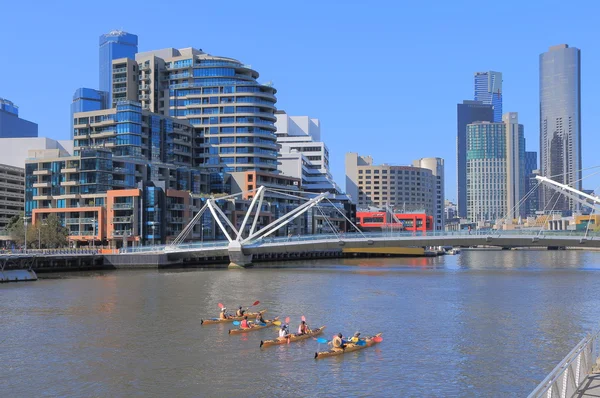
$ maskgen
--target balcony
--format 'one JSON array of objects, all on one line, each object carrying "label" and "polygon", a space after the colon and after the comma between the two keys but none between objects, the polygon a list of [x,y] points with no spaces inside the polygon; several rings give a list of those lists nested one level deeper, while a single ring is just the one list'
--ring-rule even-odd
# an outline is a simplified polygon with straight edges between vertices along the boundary
[{"label": "balcony", "polygon": [[120,83],[127,82],[127,77],[121,77],[119,78],[115,78],[113,79],[113,83]]},{"label": "balcony", "polygon": [[125,87],[119,87],[121,88],[117,88],[113,89],[113,93],[123,93],[127,91],[127,88]]},{"label": "balcony", "polygon": [[147,84],[141,84],[139,88],[144,91],[152,89],[151,88],[151,86]]},{"label": "balcony", "polygon": [[37,170],[33,171],[33,175],[51,175],[51,170],[47,169],[42,169],[44,170]]},{"label": "balcony", "polygon": [[183,210],[185,209],[185,205],[183,204],[179,204],[175,203],[177,204],[172,204],[167,208],[170,210]]},{"label": "balcony", "polygon": [[33,196],[33,200],[51,200],[52,198],[52,196],[50,195],[39,195],[37,196]]},{"label": "balcony", "polygon": [[36,188],[48,188],[52,186],[51,182],[36,182],[38,183],[33,183],[33,187]]},{"label": "balcony", "polygon": [[74,180],[70,180],[72,181],[63,181],[59,184],[62,186],[74,186],[78,185],[78,181]]},{"label": "balcony", "polygon": [[100,138],[111,137],[115,135],[116,131],[117,130],[112,129],[110,130],[106,130],[98,132],[94,132],[89,135],[93,138]]},{"label": "balcony", "polygon": [[182,224],[183,222],[183,218],[181,217],[172,217],[168,219],[168,222],[173,223]]},{"label": "balcony", "polygon": [[79,172],[79,168],[77,167],[66,167],[68,168],[63,168],[61,171],[61,173],[77,173]]},{"label": "balcony", "polygon": [[113,224],[119,224],[130,223],[133,221],[133,217],[114,217],[112,220]]},{"label": "balcony", "polygon": [[113,70],[113,74],[122,73],[128,72],[127,71],[127,67],[124,67],[120,68],[114,68]]},{"label": "balcony", "polygon": [[139,64],[138,66],[140,71],[150,71],[150,65],[148,64]]},{"label": "balcony", "polygon": [[146,94],[143,94],[138,96],[139,100],[149,100],[150,98],[150,96]]},{"label": "balcony", "polygon": [[115,210],[127,210],[135,208],[133,203],[114,203],[112,207],[114,211]]},{"label": "balcony", "polygon": [[150,76],[148,75],[140,75],[139,78],[139,80],[144,81],[148,81],[150,80]]},{"label": "balcony", "polygon": [[131,230],[116,230],[112,232],[112,237],[122,237],[124,236],[129,237],[133,236]]}]

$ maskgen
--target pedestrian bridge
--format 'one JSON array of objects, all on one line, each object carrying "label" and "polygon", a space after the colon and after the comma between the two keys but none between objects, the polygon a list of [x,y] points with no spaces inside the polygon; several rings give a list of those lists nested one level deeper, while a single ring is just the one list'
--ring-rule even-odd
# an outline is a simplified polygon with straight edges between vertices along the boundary
[{"label": "pedestrian bridge", "polygon": [[171,260],[224,256],[229,256],[233,266],[245,266],[251,264],[253,255],[275,253],[322,251],[338,249],[350,249],[451,246],[456,247],[484,246],[508,248],[534,247],[545,248],[577,247],[600,248],[600,234],[562,231],[534,231],[514,230],[484,233],[452,232],[439,232],[415,233],[403,232],[362,234],[358,233],[311,235],[290,237],[267,237],[240,245],[239,242],[224,241],[170,245],[134,247],[123,250],[124,254],[134,253],[165,254]]}]

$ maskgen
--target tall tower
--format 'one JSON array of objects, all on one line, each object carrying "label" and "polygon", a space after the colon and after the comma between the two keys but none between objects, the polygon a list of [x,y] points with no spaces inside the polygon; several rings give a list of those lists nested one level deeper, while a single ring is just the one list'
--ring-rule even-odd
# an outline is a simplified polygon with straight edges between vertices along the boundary
[{"label": "tall tower", "polygon": [[114,30],[106,34],[101,35],[99,39],[99,90],[108,93],[106,105],[110,107],[112,103],[112,61],[116,59],[125,58],[134,59],[138,49],[138,39],[137,35],[118,30]]},{"label": "tall tower", "polygon": [[526,215],[525,207],[521,200],[524,197],[526,188],[525,173],[525,146],[524,129],[523,125],[518,123],[518,113],[514,112],[509,112],[502,116],[505,125],[506,137],[506,168],[507,216],[508,219],[515,219]]},{"label": "tall tower", "polygon": [[459,217],[463,218],[467,217],[467,125],[476,122],[493,122],[494,118],[494,111],[492,105],[487,105],[480,101],[474,101],[466,100],[461,104],[457,104],[457,190],[458,212]]},{"label": "tall tower", "polygon": [[493,122],[501,122],[503,113],[502,104],[502,72],[488,71],[486,72],[476,72],[474,75],[474,100],[483,102],[485,104],[494,106],[494,117]]},{"label": "tall tower", "polygon": [[[548,51],[540,55],[540,167],[541,175],[581,190],[581,143],[580,50],[565,44],[550,47]],[[573,211],[578,209],[578,204],[547,188],[543,188],[540,195],[539,209],[550,210]]]}]

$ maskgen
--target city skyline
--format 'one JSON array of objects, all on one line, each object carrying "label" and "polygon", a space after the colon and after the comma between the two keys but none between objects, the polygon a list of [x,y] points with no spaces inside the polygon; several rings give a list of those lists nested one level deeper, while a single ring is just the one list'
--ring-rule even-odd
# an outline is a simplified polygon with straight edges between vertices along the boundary
[{"label": "city skyline", "polygon": [[[64,75],[60,82],[49,81],[43,85],[3,78],[1,95],[19,104],[22,117],[40,124],[40,135],[62,140],[69,137],[68,109],[74,91],[80,87],[97,87],[98,36],[117,27],[139,36],[139,50],[144,51],[176,45],[180,47],[196,46],[212,54],[233,56],[261,71],[261,82],[273,81],[278,92],[277,107],[295,115],[310,115],[322,121],[323,138],[331,150],[331,168],[335,180],[343,184],[344,153],[351,151],[371,154],[382,163],[409,165],[413,158],[436,156],[446,159],[446,198],[456,201],[455,105],[464,99],[472,99],[472,78],[476,71],[497,70],[503,73],[503,111],[518,111],[520,122],[525,125],[530,150],[536,150],[539,133],[538,56],[553,44],[568,43],[582,50],[582,106],[583,168],[593,166],[593,132],[596,128],[590,111],[592,103],[586,100],[586,93],[592,94],[595,82],[586,79],[586,71],[600,65],[600,51],[585,33],[594,28],[589,16],[593,12],[572,12],[560,13],[544,10],[540,16],[552,20],[578,20],[567,31],[556,32],[544,27],[527,41],[515,42],[515,38],[525,35],[532,25],[491,39],[489,50],[482,51],[477,40],[463,41],[446,48],[446,42],[455,41],[460,29],[440,39],[441,28],[434,29],[435,35],[425,35],[414,41],[401,44],[413,53],[420,62],[402,64],[401,72],[382,94],[384,101],[364,101],[361,91],[345,83],[351,74],[375,69],[365,57],[348,57],[353,52],[359,54],[374,45],[378,52],[385,51],[397,60],[394,36],[415,29],[415,25],[386,27],[378,21],[397,17],[405,9],[391,6],[389,16],[376,15],[354,5],[342,10],[325,4],[320,20],[338,10],[341,18],[311,34],[299,20],[281,17],[275,21],[275,27],[290,26],[268,43],[263,39],[272,34],[270,29],[260,29],[250,34],[253,41],[264,43],[259,47],[241,45],[231,34],[197,36],[191,28],[166,29],[161,33],[149,30],[145,23],[103,11],[92,21],[74,21],[45,6],[29,11],[36,24],[32,31],[9,22],[0,29],[4,33],[23,30],[17,45],[4,42],[3,47],[16,57],[23,57],[25,48],[37,46],[41,58],[52,58],[43,43],[48,39],[38,33],[45,28],[61,38],[51,50],[69,54],[69,48],[76,48],[77,63],[68,57],[54,58],[48,65],[49,76],[61,71]],[[448,57],[444,82],[434,96],[428,95],[436,86],[435,82],[411,82],[418,73],[430,73],[436,65],[430,62],[432,48],[436,57]],[[461,24],[473,14],[467,7],[453,8],[444,4],[420,29],[431,29],[441,18],[456,17],[446,28]],[[333,30],[347,27],[342,20],[359,21],[359,14],[368,29],[360,34],[350,34],[339,41]],[[385,118],[369,120],[368,115],[378,112],[393,114],[399,110],[404,122],[400,126]],[[425,21],[426,9],[418,6],[407,10],[414,20]],[[511,58],[492,50],[511,43]],[[397,150],[399,142],[416,149],[410,155]],[[436,107],[436,120],[426,117],[425,108]],[[7,9],[17,15],[25,11],[22,6],[13,4]],[[346,72],[335,71],[344,55],[350,62],[345,62]],[[516,19],[532,18],[533,10],[524,10]],[[222,10],[210,7],[207,11],[217,19]],[[310,50],[310,57],[301,57],[297,47]],[[24,62],[22,73],[33,73],[32,66]],[[215,21],[208,21],[206,32],[219,26]],[[0,67],[3,76],[10,75],[7,64]],[[365,125],[369,128],[369,136],[377,139],[364,140]],[[78,35],[66,35],[67,29],[77,29]],[[166,20],[165,28],[176,26],[174,21]],[[428,107],[419,107],[415,103],[424,103],[428,97]],[[296,13],[299,18],[307,12],[302,8]],[[72,12],[82,12],[83,5],[78,5]],[[274,15],[268,5],[262,12]],[[43,16],[54,16],[50,25]],[[327,40],[316,42],[317,34]],[[477,47],[477,58],[470,57]],[[124,4],[124,11],[134,8]],[[595,188],[594,184],[583,185],[588,188]],[[232,23],[241,18],[233,16]]]}]

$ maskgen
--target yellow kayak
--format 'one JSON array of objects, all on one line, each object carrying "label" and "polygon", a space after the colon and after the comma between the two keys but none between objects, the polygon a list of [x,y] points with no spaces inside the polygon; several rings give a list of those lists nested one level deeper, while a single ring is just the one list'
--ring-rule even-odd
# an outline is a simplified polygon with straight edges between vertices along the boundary
[{"label": "yellow kayak", "polygon": [[243,316],[238,317],[236,316],[226,319],[215,318],[207,319],[205,320],[201,319],[201,325],[215,324],[222,323],[230,323],[234,321],[239,321],[243,320],[244,316],[247,316],[249,318],[253,317],[254,319],[260,312],[260,314],[264,314],[267,310],[268,309],[264,309],[258,312],[247,313]]},{"label": "yellow kayak", "polygon": [[289,339],[289,342],[294,342],[310,338],[311,337],[316,336],[322,333],[326,326],[321,327],[313,330],[309,333],[303,335],[291,334],[287,337],[281,337],[276,339],[270,340],[261,341],[260,347],[264,347],[274,345],[286,344]]},{"label": "yellow kayak", "polygon": [[365,345],[360,345],[353,343],[346,343],[346,346],[343,348],[332,348],[331,350],[320,352],[316,352],[314,356],[315,359],[319,359],[334,356],[343,354],[355,351],[369,347],[381,341],[382,340],[373,338],[380,337],[382,333],[377,334],[377,335],[365,338]]}]

